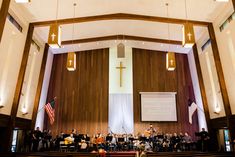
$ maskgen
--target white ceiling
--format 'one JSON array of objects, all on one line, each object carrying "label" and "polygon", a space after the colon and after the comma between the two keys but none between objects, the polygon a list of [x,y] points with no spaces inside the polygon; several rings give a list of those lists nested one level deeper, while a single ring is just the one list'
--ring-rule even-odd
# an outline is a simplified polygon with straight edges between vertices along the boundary
[{"label": "white ceiling", "polygon": [[[169,2],[169,16],[173,18],[186,18],[185,11],[185,0],[59,0],[58,14],[58,18],[69,18],[73,17],[73,3],[75,2],[77,3],[76,12],[76,17],[92,16],[96,15],[100,15],[114,13],[129,13],[145,15],[158,16],[166,17],[167,16],[165,3]],[[187,0],[188,19],[207,21],[212,21],[219,13],[220,8],[226,3],[216,2],[213,0]],[[39,21],[52,20],[56,18],[56,8],[57,0],[32,0],[30,3],[20,4],[30,12],[32,16],[31,21]]]},{"label": "white ceiling", "polygon": [[[76,13],[75,17],[81,17],[117,13],[127,13],[145,15],[167,17],[165,2],[169,2],[169,17],[185,19],[185,0],[59,0],[58,17],[60,19],[69,18],[73,18],[73,3],[77,2]],[[98,21],[75,24],[75,28],[74,39],[79,39],[97,37],[111,35],[121,34],[145,37],[168,39],[168,33],[167,24],[155,22],[138,21],[130,20],[109,20],[105,21]],[[203,21],[213,21],[228,4],[216,2],[213,0],[186,0],[187,2],[188,19]],[[29,20],[32,22],[39,21],[56,20],[56,0],[31,0],[31,2],[26,4],[16,4],[31,16]],[[181,25],[170,24],[170,39],[175,40],[181,40],[182,36]],[[72,25],[62,25],[62,40],[72,40]],[[37,34],[46,42],[49,28],[47,27],[35,28]],[[202,27],[195,27],[196,39],[199,39],[202,33],[206,31],[206,29]],[[148,43],[151,45],[145,46],[142,45],[138,47],[141,47],[147,48],[152,47],[157,43]],[[138,42],[132,45],[138,46]],[[111,41],[107,41],[108,44]],[[90,46],[94,46],[91,43]]]}]

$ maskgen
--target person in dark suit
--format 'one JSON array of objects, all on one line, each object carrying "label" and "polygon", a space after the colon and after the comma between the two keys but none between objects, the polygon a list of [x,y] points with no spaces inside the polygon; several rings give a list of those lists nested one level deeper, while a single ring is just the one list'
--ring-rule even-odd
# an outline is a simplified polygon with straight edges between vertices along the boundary
[{"label": "person in dark suit", "polygon": [[201,151],[208,151],[208,146],[209,138],[210,140],[209,133],[204,129],[206,128],[202,128],[202,130],[203,131],[199,132],[201,145]]},{"label": "person in dark suit", "polygon": [[180,147],[180,137],[176,134],[178,133],[174,133],[171,139],[171,140],[173,151],[179,151]]},{"label": "person in dark suit", "polygon": [[37,127],[36,130],[35,129],[32,135],[33,149],[34,152],[37,152],[38,150],[39,144],[42,134],[39,127]]}]

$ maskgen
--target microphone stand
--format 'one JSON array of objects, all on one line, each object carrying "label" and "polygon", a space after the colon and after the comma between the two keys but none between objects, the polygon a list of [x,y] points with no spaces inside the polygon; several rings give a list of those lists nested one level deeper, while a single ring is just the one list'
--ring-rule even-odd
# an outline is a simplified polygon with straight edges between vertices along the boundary
[{"label": "microphone stand", "polygon": [[111,134],[114,134],[109,126],[108,129],[109,129]]}]

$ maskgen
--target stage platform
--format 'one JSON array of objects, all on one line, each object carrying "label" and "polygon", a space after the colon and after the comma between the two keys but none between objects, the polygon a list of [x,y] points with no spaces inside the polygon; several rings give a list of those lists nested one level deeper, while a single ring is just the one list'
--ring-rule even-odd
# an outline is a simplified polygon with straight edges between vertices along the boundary
[{"label": "stage platform", "polygon": [[[85,152],[38,152],[32,153],[34,152],[26,153],[0,153],[0,156],[3,157],[136,157],[137,155],[135,151],[127,151],[125,152],[108,152],[104,154],[93,153]],[[155,157],[153,156],[160,157],[234,157],[235,155],[234,153],[216,152],[153,152],[149,152],[147,153],[146,153],[145,157]]]}]

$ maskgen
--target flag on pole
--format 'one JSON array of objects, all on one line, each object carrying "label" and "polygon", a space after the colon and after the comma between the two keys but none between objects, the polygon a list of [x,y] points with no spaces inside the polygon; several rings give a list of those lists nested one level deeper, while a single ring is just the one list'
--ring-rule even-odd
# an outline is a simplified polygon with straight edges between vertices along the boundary
[{"label": "flag on pole", "polygon": [[45,105],[45,109],[49,118],[51,126],[54,122],[55,120],[55,108],[54,110],[55,103],[55,99],[53,99],[53,100]]},{"label": "flag on pole", "polygon": [[197,106],[193,101],[190,105],[189,103],[188,109],[189,113],[189,123],[192,124],[192,118],[194,113],[197,109]]}]

